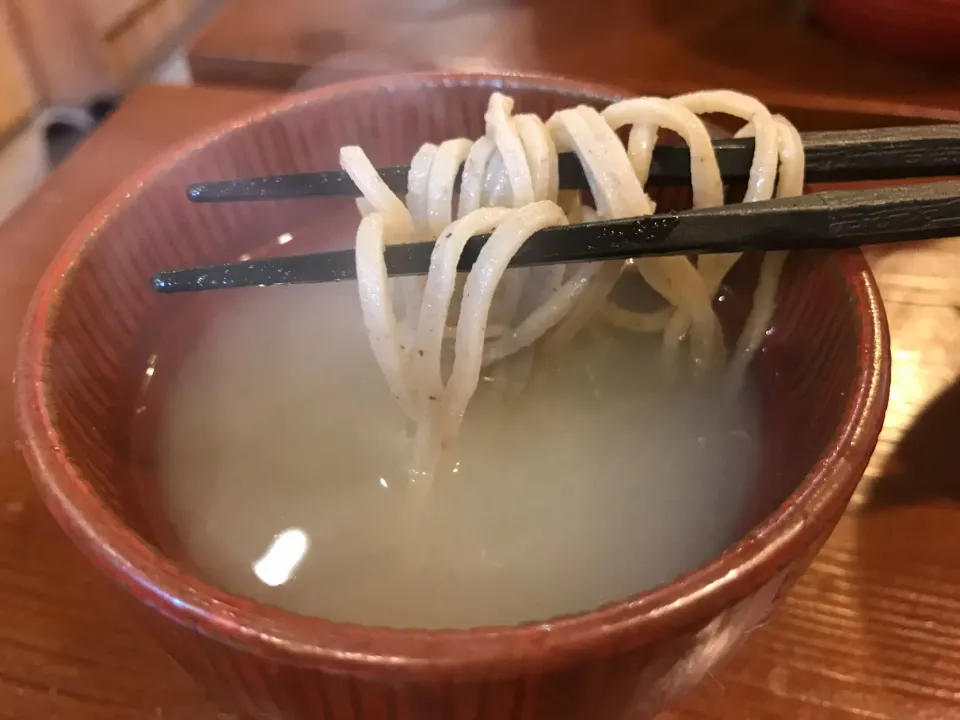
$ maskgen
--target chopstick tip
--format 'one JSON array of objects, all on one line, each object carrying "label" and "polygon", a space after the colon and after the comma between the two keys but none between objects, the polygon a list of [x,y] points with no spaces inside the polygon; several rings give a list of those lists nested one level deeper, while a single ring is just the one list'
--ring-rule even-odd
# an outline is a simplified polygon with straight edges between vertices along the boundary
[{"label": "chopstick tip", "polygon": [[162,293],[170,292],[172,288],[170,283],[167,278],[169,271],[163,271],[155,274],[151,280],[154,291]]}]

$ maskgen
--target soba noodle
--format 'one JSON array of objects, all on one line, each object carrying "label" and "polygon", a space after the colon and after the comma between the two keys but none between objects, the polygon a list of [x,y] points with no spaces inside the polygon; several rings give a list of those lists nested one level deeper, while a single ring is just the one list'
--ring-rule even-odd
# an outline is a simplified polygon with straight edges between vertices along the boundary
[{"label": "soba noodle", "polygon": [[[356,253],[361,305],[373,352],[394,397],[417,427],[418,462],[428,464],[457,434],[484,367],[496,365],[491,371],[522,376],[531,368],[531,350],[566,344],[600,310],[616,325],[633,331],[663,333],[663,369],[675,374],[686,337],[695,372],[702,373],[725,366],[728,382],[736,388],[769,327],[785,253],[768,253],[763,260],[751,312],[729,360],[712,302],[739,254],[652,258],[527,269],[507,268],[512,257],[532,234],[546,226],[653,214],[655,207],[645,190],[659,129],[676,132],[690,148],[693,206],[699,208],[723,204],[724,189],[710,134],[699,115],[717,113],[734,116],[746,122],[736,137],[754,136],[755,148],[744,203],[801,193],[805,163],[800,138],[793,125],[750,96],[722,89],[666,98],[647,97],[618,102],[600,112],[585,106],[558,111],[545,123],[534,115],[513,115],[513,99],[494,92],[485,115],[486,135],[474,142],[461,138],[423,146],[412,159],[405,205],[385,184],[359,147],[342,148],[341,165],[362,191]],[[427,277],[388,280],[383,254],[385,244],[437,238]],[[613,305],[606,299],[626,267],[635,270],[668,304],[653,313],[636,313]],[[583,206],[578,192],[559,191],[558,152],[574,151],[583,166],[597,208]],[[457,263],[469,236],[492,233],[466,279],[458,278]],[[453,365],[444,380],[443,342],[453,335]],[[464,168],[456,210],[454,188],[459,167]],[[448,328],[448,315],[459,298],[457,321]],[[626,148],[615,132],[630,127]]]}]

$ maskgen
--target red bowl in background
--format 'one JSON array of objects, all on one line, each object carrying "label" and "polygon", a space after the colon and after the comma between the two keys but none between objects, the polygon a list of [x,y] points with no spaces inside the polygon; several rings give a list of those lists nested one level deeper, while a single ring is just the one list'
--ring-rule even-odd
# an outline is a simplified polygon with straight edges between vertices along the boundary
[{"label": "red bowl in background", "polygon": [[[764,402],[762,469],[753,514],[743,522],[743,537],[711,561],[666,585],[578,614],[521,626],[449,631],[398,630],[336,623],[292,614],[233,595],[211,585],[162,552],[149,515],[158,511],[131,482],[130,426],[156,323],[194,301],[188,296],[161,296],[151,291],[150,277],[159,269],[230,261],[295,228],[310,227],[309,237],[328,247],[344,238],[326,226],[339,207],[357,219],[352,201],[190,205],[183,190],[192,181],[336,168],[338,147],[359,142],[377,165],[405,164],[422,142],[482,134],[484,107],[493,89],[515,96],[518,111],[542,114],[579,103],[606,104],[620,95],[618,90],[544,76],[423,74],[353,81],[288,98],[208,132],[171,151],[125,183],[71,235],[40,283],[26,320],[17,364],[15,393],[24,454],[48,509],[92,562],[133,600],[131,605],[172,656],[228,706],[259,720],[506,720],[633,720],[645,718],[701,679],[771,613],[838,522],[875,447],[889,392],[889,337],[878,290],[860,252],[794,254],[783,277],[773,333],[752,368]],[[741,263],[731,283],[752,297],[749,263]],[[689,199],[689,192],[657,196],[661,209]]]},{"label": "red bowl in background", "polygon": [[879,54],[926,60],[960,60],[960,0],[809,0],[810,12],[819,24],[840,38],[847,39]]}]

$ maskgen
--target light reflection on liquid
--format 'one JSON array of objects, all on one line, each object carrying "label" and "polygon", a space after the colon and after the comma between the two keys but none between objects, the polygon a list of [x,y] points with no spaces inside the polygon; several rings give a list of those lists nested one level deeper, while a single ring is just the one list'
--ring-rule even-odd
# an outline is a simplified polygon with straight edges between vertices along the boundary
[{"label": "light reflection on liquid", "polygon": [[[151,354],[148,359],[146,368],[144,372],[144,376],[141,382],[140,389],[141,392],[145,391],[152,379],[156,369],[157,355],[155,354]],[[135,412],[139,414],[144,410],[143,406],[141,406],[136,408]]]},{"label": "light reflection on liquid", "polygon": [[265,585],[276,587],[284,584],[290,580],[306,555],[309,548],[309,539],[306,533],[298,528],[290,528],[276,535],[273,541],[264,553],[252,566],[255,574]]}]

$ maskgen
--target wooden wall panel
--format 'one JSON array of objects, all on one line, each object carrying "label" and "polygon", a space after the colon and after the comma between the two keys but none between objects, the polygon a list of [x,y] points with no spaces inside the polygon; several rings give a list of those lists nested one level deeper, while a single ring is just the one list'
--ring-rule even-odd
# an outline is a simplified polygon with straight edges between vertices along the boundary
[{"label": "wooden wall panel", "polygon": [[136,13],[143,4],[145,0],[82,0],[83,4],[87,9],[90,18],[94,26],[101,35],[108,33],[115,27],[123,23],[126,18]]},{"label": "wooden wall panel", "polygon": [[38,93],[14,29],[8,0],[0,0],[0,136],[19,124],[33,109],[38,99]]},{"label": "wooden wall panel", "polygon": [[[136,10],[126,15],[103,36],[102,42],[104,55],[111,77],[120,85],[146,61],[150,60],[164,44],[202,4],[203,0],[139,0]],[[102,3],[107,0],[95,0]]]},{"label": "wooden wall panel", "polygon": [[90,97],[110,89],[111,83],[99,44],[99,38],[86,7],[77,0],[8,0],[26,56],[44,104],[62,104],[83,105]]}]

